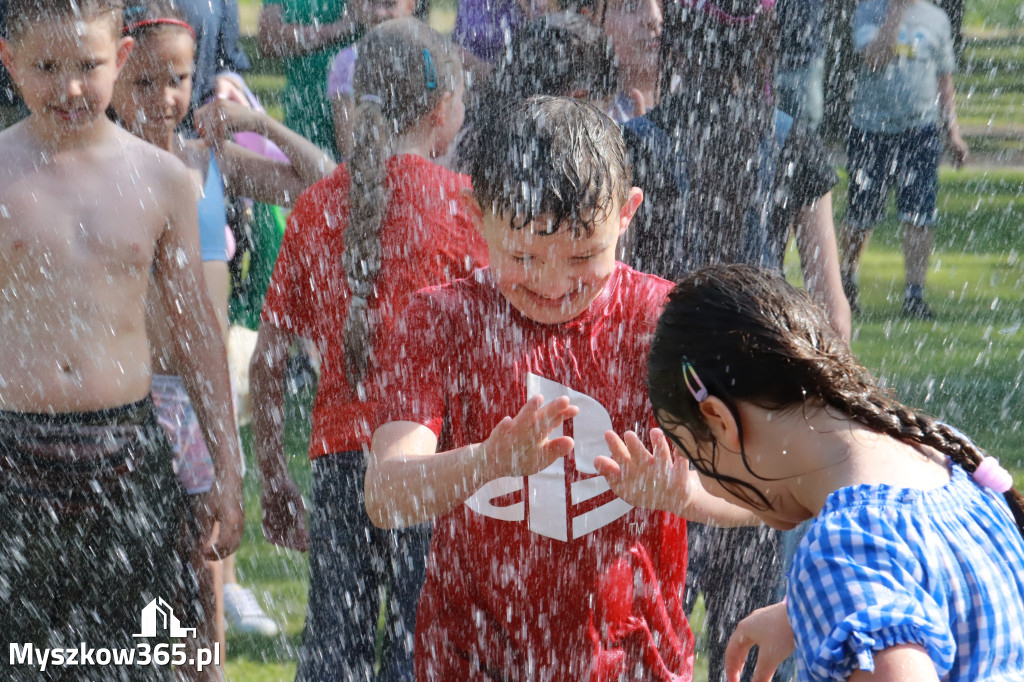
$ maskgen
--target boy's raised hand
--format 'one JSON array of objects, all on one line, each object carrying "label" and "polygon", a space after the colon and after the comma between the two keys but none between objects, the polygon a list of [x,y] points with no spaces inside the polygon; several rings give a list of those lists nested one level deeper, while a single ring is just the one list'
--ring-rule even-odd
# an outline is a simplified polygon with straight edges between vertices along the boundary
[{"label": "boy's raised hand", "polygon": [[655,428],[649,432],[654,452],[649,451],[635,432],[627,431],[622,439],[612,431],[606,432],[605,437],[611,456],[600,456],[595,459],[595,466],[600,474],[604,476],[617,496],[636,507],[676,513],[687,505],[695,484],[699,487],[699,483],[692,477],[687,460],[683,457],[673,458],[670,445],[661,429]]},{"label": "boy's raised hand", "polygon": [[489,480],[505,476],[529,476],[539,472],[561,457],[568,456],[574,447],[573,440],[565,435],[549,440],[551,432],[578,414],[579,409],[571,404],[567,396],[558,397],[547,404],[543,404],[543,397],[538,395],[531,398],[526,402],[515,417],[504,417],[493,430],[483,445],[482,461]]}]

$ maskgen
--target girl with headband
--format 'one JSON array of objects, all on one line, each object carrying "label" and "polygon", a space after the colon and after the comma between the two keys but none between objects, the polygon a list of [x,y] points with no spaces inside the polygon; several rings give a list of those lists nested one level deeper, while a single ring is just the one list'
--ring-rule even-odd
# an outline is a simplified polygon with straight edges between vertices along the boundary
[{"label": "girl with headband", "polygon": [[[161,0],[125,9],[123,33],[136,43],[115,85],[109,114],[133,134],[175,155],[191,170],[196,190],[204,278],[221,325],[210,334],[227,334],[229,240],[224,201],[225,193],[289,206],[303,189],[333,169],[335,164],[313,145],[263,113],[221,99],[195,111],[195,121],[203,140],[190,140],[179,134],[180,124],[190,111],[196,38],[192,28],[170,2]],[[183,552],[190,562],[185,619],[188,627],[197,627],[199,638],[185,640],[189,646],[212,647],[213,642],[224,644],[221,562],[203,554],[202,538],[214,532],[205,520],[204,497],[213,483],[213,465],[202,436],[202,430],[179,373],[179,360],[170,350],[170,335],[164,310],[153,301],[148,316],[153,362],[153,398],[160,424],[165,428],[175,452],[175,469],[192,502],[195,522]],[[229,141],[232,132],[252,131],[268,137],[284,150],[291,162],[268,160]],[[220,679],[219,668],[182,666],[182,676],[188,679]]]}]

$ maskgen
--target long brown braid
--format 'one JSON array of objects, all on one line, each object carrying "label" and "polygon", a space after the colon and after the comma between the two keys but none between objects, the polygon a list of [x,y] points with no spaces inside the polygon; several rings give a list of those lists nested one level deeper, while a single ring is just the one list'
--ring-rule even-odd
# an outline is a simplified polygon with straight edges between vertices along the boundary
[{"label": "long brown braid", "polygon": [[394,139],[436,108],[444,95],[455,92],[462,81],[462,64],[454,48],[441,36],[421,22],[412,18],[387,21],[372,29],[360,42],[353,80],[356,101],[353,155],[348,164],[351,185],[349,223],[344,235],[344,252],[341,259],[351,297],[343,331],[347,380],[356,390],[369,365],[373,329],[369,306],[376,292],[375,282],[381,267],[383,254],[379,233],[388,204],[386,160],[392,155]]},{"label": "long brown braid", "polygon": [[[812,402],[845,415],[875,431],[904,442],[929,446],[944,454],[970,474],[975,471],[985,455],[975,444],[955,429],[898,401],[859,364],[847,345],[833,330],[824,314],[805,293],[788,284],[782,275],[743,265],[715,265],[688,275],[676,285],[661,316],[649,358],[649,393],[658,421],[667,427],[685,426],[699,442],[714,443],[684,376],[683,362],[690,363],[711,394],[724,401],[739,421],[736,403],[741,400],[770,409],[782,409]],[[747,483],[716,473],[714,447],[709,458],[687,451],[677,442],[700,472],[714,478],[742,498],[767,509],[769,502]],[[1020,533],[1024,538],[1024,497],[1013,488],[1004,494]],[[761,479],[751,467],[745,452],[741,452],[747,471]]]}]

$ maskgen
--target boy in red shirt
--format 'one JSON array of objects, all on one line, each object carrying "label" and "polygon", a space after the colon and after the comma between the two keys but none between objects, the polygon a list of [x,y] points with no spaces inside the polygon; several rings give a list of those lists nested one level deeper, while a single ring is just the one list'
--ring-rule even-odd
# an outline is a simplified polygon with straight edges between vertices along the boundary
[{"label": "boy in red shirt", "polygon": [[621,136],[613,121],[590,104],[565,98],[534,97],[501,113],[473,158],[474,221],[488,245],[491,266],[463,280],[415,295],[397,326],[382,366],[396,369],[381,385],[382,425],[374,434],[365,490],[367,512],[377,525],[397,528],[436,518],[426,581],[416,618],[416,680],[691,680],[694,641],[682,608],[686,561],[685,517],[731,525],[752,523],[750,514],[710,499],[699,486],[680,506],[654,512],[635,508],[615,495],[593,462],[607,451],[605,432],[635,430],[651,422],[644,381],[648,344],[670,283],[615,262],[616,245],[643,196],[633,187]]}]

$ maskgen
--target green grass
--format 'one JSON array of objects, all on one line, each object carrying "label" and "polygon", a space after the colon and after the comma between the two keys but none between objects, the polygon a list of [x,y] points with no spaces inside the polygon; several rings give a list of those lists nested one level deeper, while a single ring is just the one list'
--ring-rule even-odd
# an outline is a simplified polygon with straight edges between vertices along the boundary
[{"label": "green grass", "polygon": [[[855,320],[853,348],[865,364],[904,400],[956,425],[1013,468],[1018,486],[1024,488],[1024,410],[1024,327],[1024,170],[1016,169],[942,171],[939,206],[942,216],[936,231],[936,254],[929,277],[928,298],[940,318],[935,322],[908,322],[899,318],[902,293],[903,263],[896,219],[891,217],[877,228],[862,265],[861,280],[863,314]],[[962,73],[957,76],[960,116],[965,126],[1009,129],[1005,135],[972,136],[969,140],[974,152],[1020,152],[1024,126],[1024,53],[1019,0],[986,0],[968,3],[965,27],[979,36],[968,42]],[[272,640],[228,634],[227,679],[248,682],[292,681],[304,617],[308,574],[305,555],[277,549],[263,541],[259,523],[258,494],[252,475],[246,483],[247,531],[237,562],[241,581],[257,590],[260,600],[282,627],[282,633]],[[291,470],[302,490],[309,490],[310,470],[307,455],[309,394],[290,399],[286,448],[292,455]],[[272,114],[280,118],[281,63],[257,58],[247,79]],[[239,0],[245,48],[256,57],[254,33],[259,13],[259,0]],[[454,0],[436,1],[432,24],[443,29],[453,17]],[[845,194],[845,181],[835,190],[836,222],[841,219]],[[704,663],[698,658],[697,681],[706,677]],[[699,603],[693,626],[699,633],[702,616]],[[789,271],[798,270],[793,257]],[[242,431],[248,446],[249,430]]]},{"label": "green grass", "polygon": [[1009,132],[1008,137],[1020,146],[1020,135],[1024,127],[1024,48],[1019,37],[1009,38],[975,38],[966,44],[964,54],[963,67],[955,79],[960,124],[969,130],[991,128],[997,131],[1004,130]]},{"label": "green grass", "polygon": [[976,31],[1009,30],[1020,29],[1024,23],[1021,19],[1020,12],[1021,4],[1020,0],[967,0],[965,12],[964,25],[967,30]]}]

